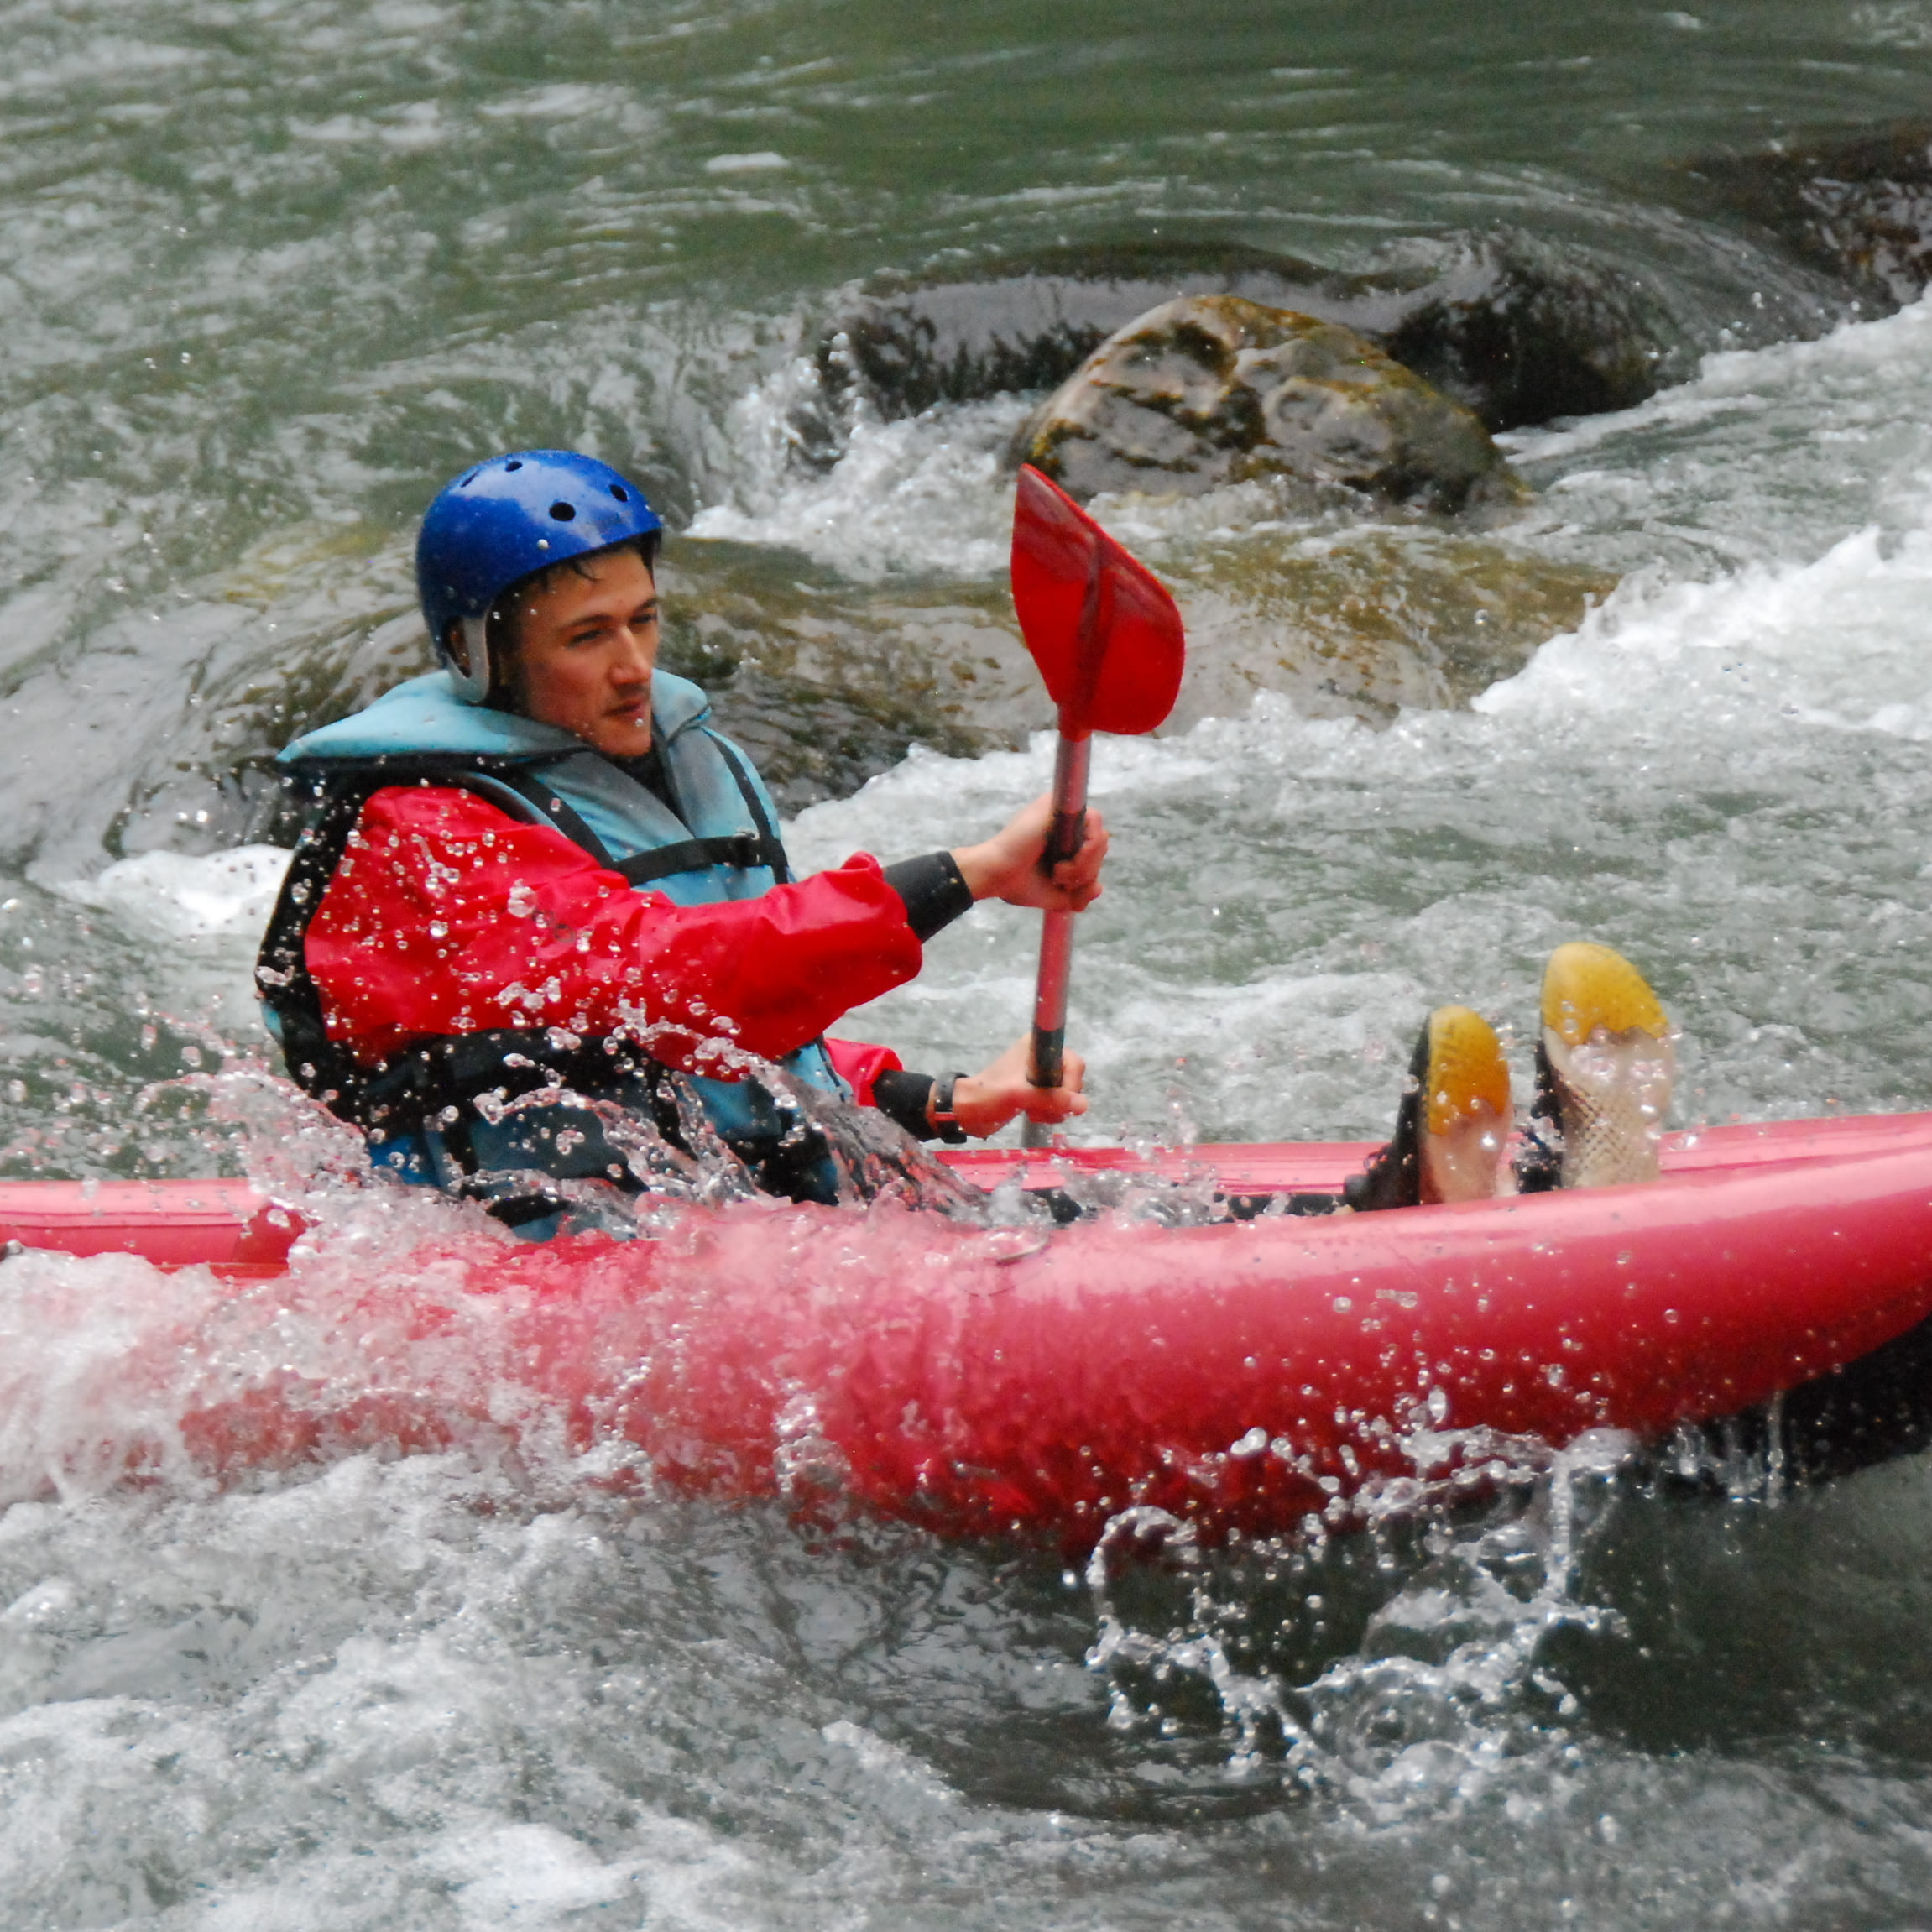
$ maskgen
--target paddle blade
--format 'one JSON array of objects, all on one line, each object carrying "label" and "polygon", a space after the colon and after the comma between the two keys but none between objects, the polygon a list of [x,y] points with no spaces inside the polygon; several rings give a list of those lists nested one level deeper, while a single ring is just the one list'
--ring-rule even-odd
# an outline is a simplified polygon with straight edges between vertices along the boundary
[{"label": "paddle blade", "polygon": [[1078,736],[1095,730],[1128,736],[1151,731],[1167,718],[1177,698],[1184,661],[1185,633],[1174,601],[1160,581],[1038,470],[1026,465],[1019,472],[1011,563],[1012,590],[1021,631],[1059,712],[1062,733]]}]

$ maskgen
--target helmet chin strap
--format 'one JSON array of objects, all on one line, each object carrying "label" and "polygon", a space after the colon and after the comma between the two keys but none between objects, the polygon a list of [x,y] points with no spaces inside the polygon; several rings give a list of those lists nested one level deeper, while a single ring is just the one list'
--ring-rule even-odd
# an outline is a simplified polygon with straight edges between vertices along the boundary
[{"label": "helmet chin strap", "polygon": [[482,704],[487,698],[492,681],[486,617],[471,616],[460,619],[469,669],[466,671],[452,654],[445,653],[446,667],[458,698],[471,704]]}]

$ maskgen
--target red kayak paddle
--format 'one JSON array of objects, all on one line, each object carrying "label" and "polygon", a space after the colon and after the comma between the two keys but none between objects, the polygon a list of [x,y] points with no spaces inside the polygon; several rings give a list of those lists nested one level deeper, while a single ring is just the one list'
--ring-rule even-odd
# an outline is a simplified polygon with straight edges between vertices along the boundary
[{"label": "red kayak paddle", "polygon": [[[1058,712],[1059,738],[1053,787],[1054,818],[1042,863],[1047,871],[1078,852],[1083,839],[1093,732],[1136,736],[1151,732],[1167,718],[1178,694],[1186,643],[1182,620],[1170,593],[1154,576],[1042,473],[1026,465],[1019,472],[1011,560],[1012,591],[1021,629]],[[1074,914],[1052,911],[1045,914],[1032,1031],[1031,1083],[1044,1089],[1060,1085]],[[1048,1130],[1030,1119],[1024,1128],[1026,1146],[1044,1146]]]}]

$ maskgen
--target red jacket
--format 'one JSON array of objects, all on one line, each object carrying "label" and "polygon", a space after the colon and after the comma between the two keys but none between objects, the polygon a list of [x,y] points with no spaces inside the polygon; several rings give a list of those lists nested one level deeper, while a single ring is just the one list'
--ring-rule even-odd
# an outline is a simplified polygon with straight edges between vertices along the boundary
[{"label": "red jacket", "polygon": [[[653,1042],[653,1052],[678,1064],[700,1041],[725,1034],[758,1055],[776,1060],[819,1036],[841,1014],[914,977],[923,956],[901,900],[870,855],[746,901],[681,907],[661,893],[636,891],[552,828],[522,822],[460,788],[394,786],[369,797],[306,933],[305,956],[329,1033],[368,1064],[382,1061],[410,1040],[503,1027],[554,1026],[597,1036],[636,1016],[678,1027],[687,1044]],[[898,1063],[885,1049],[834,1042],[833,1060],[864,1100],[877,1074]]]}]

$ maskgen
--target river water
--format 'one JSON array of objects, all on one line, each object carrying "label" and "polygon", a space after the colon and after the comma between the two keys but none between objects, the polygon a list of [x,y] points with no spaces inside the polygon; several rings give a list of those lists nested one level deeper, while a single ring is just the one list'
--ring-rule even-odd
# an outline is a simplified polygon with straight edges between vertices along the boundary
[{"label": "river water", "polygon": [[[1074,1028],[1092,1065],[1096,1136],[1275,1138],[1382,1132],[1420,1014],[1454,996],[1501,1020],[1522,1072],[1542,954],[1579,934],[1628,950],[1681,1025],[1681,1122],[1931,1104],[1932,305],[1879,316],[1686,193],[1686,160],[1921,112],[1932,65],[1929,0],[1739,0],[1679,9],[1402,3],[901,8],[868,0],[16,0],[0,9],[0,1077],[8,1176],[258,1172],[295,1188],[341,1158],[257,1074],[246,971],[278,865],[262,753],[416,665],[407,547],[427,493],[474,454],[519,443],[588,446],[644,477],[670,520],[671,645],[781,780],[801,859],[907,855],[987,828],[1044,778],[1049,755],[1000,596],[1007,444],[1027,398],[844,415],[832,452],[801,453],[820,332],[862,279],[1093,243],[1238,242],[1355,269],[1422,238],[1506,225],[1661,290],[1679,335],[1650,401],[1505,437],[1534,502],[1482,530],[1393,515],[1301,519],[1256,496],[1099,506],[1179,592],[1196,661],[1172,731],[1100,748],[1095,790],[1117,837],[1110,892],[1082,930]],[[0,1925],[209,1927],[1920,1928],[1932,1925],[1932,1475],[1914,1459],[1796,1493],[1741,1462],[1696,1492],[1615,1475],[1612,1444],[1537,1470],[1486,1508],[1269,1552],[1073,1572],[1046,1555],[684,1503],[618,1485],[596,1453],[358,1458],[216,1492],[183,1474],[131,1489],[111,1474],[178,1408],[184,1355],[221,1335],[267,1365],[321,1350],[342,1309],[227,1304],[197,1276],[27,1256],[1,1264]],[[1023,1022],[1029,922],[984,911],[933,946],[925,976],[852,1022],[923,1065],[973,1065]],[[411,1293],[350,1230],[343,1278]]]}]

